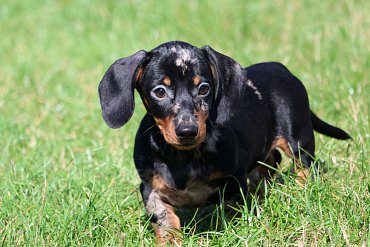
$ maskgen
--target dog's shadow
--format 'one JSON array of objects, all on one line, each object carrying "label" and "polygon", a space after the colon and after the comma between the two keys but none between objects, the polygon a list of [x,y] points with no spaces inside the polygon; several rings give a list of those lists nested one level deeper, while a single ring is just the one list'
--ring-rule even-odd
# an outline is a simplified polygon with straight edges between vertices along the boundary
[{"label": "dog's shadow", "polygon": [[218,205],[211,205],[204,207],[200,208],[188,209],[177,209],[176,212],[180,219],[182,228],[185,233],[193,235],[194,234],[199,234],[205,232],[214,231],[218,231],[222,230],[225,223],[229,218],[221,207],[217,204]]}]

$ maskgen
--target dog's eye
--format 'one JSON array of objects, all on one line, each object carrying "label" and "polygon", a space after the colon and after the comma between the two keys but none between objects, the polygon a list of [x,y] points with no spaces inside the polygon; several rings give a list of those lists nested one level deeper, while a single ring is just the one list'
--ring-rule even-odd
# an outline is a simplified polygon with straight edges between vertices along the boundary
[{"label": "dog's eye", "polygon": [[152,97],[159,99],[163,99],[167,96],[166,89],[162,86],[157,86],[159,87],[155,87],[151,92]]},{"label": "dog's eye", "polygon": [[207,96],[209,92],[210,88],[209,84],[207,83],[201,83],[198,88],[198,95],[203,96]]}]

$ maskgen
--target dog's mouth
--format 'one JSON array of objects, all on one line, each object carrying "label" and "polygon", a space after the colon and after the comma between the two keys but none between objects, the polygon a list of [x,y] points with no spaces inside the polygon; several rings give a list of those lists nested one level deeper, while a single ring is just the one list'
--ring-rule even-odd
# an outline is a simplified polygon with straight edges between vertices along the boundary
[{"label": "dog's mouth", "polygon": [[172,146],[179,150],[185,150],[185,151],[194,149],[199,145],[195,144],[172,144]]},{"label": "dog's mouth", "polygon": [[179,136],[175,134],[171,134],[171,131],[165,130],[161,130],[163,136],[167,144],[168,144],[179,150],[191,150],[197,148],[200,144],[204,142],[205,138],[205,134],[206,133],[202,134],[198,132],[196,136],[192,138],[185,138],[181,136]]},{"label": "dog's mouth", "polygon": [[179,150],[191,150],[197,148],[200,144],[204,142],[205,138],[205,135],[204,137],[196,136],[198,137],[194,140],[184,140],[174,143],[170,143],[170,142],[166,140],[166,142],[174,147]]}]

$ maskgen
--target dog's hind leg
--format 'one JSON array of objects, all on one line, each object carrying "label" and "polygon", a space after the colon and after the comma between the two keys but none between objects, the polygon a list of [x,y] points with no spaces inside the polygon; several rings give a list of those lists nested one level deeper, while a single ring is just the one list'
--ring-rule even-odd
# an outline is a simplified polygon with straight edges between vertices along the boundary
[{"label": "dog's hind leg", "polygon": [[[273,149],[268,156],[263,162],[263,164],[258,164],[258,166],[251,171],[247,176],[249,180],[249,191],[252,193],[260,192],[263,191],[263,182],[266,181],[270,181],[273,177],[277,169],[279,164],[281,163],[282,159],[281,153],[276,149]],[[262,188],[256,189],[260,186],[262,186]]]},{"label": "dog's hind leg", "polygon": [[273,144],[273,148],[279,148],[289,157],[293,159],[295,167],[295,173],[300,179],[304,181],[308,178],[309,174],[309,170],[314,161],[314,155],[315,145],[313,133],[312,129],[310,130],[303,130],[295,133],[304,133],[302,136],[298,137],[292,135],[286,136],[288,137],[282,136],[277,136]]}]

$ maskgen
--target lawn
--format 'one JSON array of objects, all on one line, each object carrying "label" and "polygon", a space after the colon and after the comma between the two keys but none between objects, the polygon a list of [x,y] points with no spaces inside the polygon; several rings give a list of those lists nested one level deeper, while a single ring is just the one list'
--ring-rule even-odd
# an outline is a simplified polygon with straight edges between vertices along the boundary
[{"label": "lawn", "polygon": [[369,162],[370,128],[369,124],[370,84],[370,1],[361,0],[333,1],[305,0],[241,1],[98,1],[76,0],[42,1],[0,0],[0,242],[2,246],[153,246],[155,239],[145,214],[138,187],[140,182],[132,160],[133,142],[137,127],[145,110],[137,96],[135,115],[126,126],[117,130],[109,129],[102,120],[97,88],[99,82],[109,65],[118,58],[130,55],[141,49],[149,50],[168,40],[184,40],[197,46],[210,45],[215,49],[234,58],[244,66],[264,61],[280,61],[304,82],[309,94],[311,107],[320,117],[348,131],[353,136],[353,141],[339,141],[316,134],[316,155],[327,162],[327,172],[321,174],[301,188],[287,175],[284,184],[274,182],[259,202],[254,201],[254,210],[242,210],[242,220],[223,220],[221,207],[213,213],[212,222],[220,221],[220,227],[203,227],[201,217],[186,223],[184,246],[283,246],[288,245],[353,246],[370,244],[370,173]]}]

